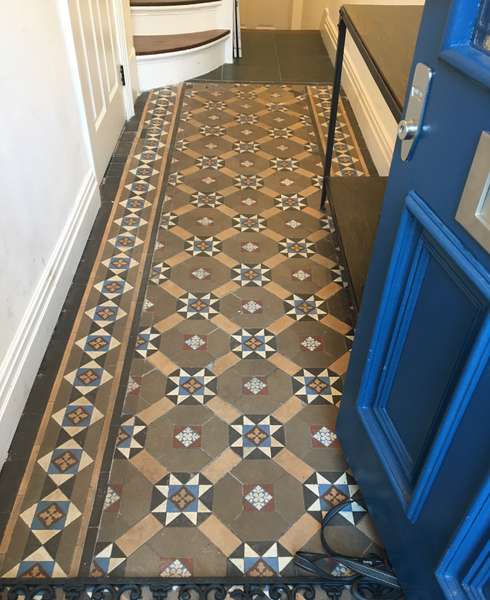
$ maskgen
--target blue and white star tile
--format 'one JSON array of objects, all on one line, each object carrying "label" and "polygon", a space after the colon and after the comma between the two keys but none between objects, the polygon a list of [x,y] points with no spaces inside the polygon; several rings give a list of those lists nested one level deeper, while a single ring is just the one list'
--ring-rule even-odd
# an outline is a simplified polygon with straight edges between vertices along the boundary
[{"label": "blue and white star tile", "polygon": [[92,463],[92,459],[75,440],[70,440],[65,442],[38,460],[39,465],[58,486],[67,481],[80,472]]},{"label": "blue and white star tile", "polygon": [[327,303],[322,299],[313,295],[308,296],[295,294],[284,300],[285,311],[286,315],[297,321],[305,320],[306,321],[319,321],[327,314],[328,310]]},{"label": "blue and white star tile", "polygon": [[255,175],[249,175],[241,174],[236,176],[234,180],[235,184],[239,189],[244,190],[249,189],[258,190],[264,186],[264,182],[262,177]]},{"label": "blue and white star tile", "polygon": [[108,300],[86,311],[86,315],[98,326],[103,328],[111,325],[120,319],[124,317],[127,313],[114,302],[112,300]]},{"label": "blue and white star tile", "polygon": [[271,270],[263,264],[250,265],[242,264],[232,268],[233,281],[237,282],[242,286],[256,286],[261,287],[271,281]]},{"label": "blue and white star tile", "polygon": [[298,166],[298,161],[292,158],[284,158],[276,157],[271,160],[271,164],[272,168],[279,172],[284,171],[292,172],[296,170]]},{"label": "blue and white star tile", "polygon": [[300,210],[306,207],[306,202],[305,198],[298,194],[286,195],[283,194],[275,198],[274,201],[276,207],[284,211],[293,209],[294,210]]},{"label": "blue and white star tile", "polygon": [[199,169],[205,169],[220,170],[224,165],[224,159],[218,156],[203,156],[196,158],[196,164]]},{"label": "blue and white star tile", "polygon": [[106,542],[96,544],[94,559],[91,570],[91,576],[102,576],[111,574],[123,564],[127,558],[123,551],[114,543],[107,544]]},{"label": "blue and white star tile", "polygon": [[126,231],[134,231],[147,224],[147,221],[140,216],[130,213],[122,217],[121,217],[114,222]]},{"label": "blue and white star tile", "polygon": [[234,228],[241,232],[260,232],[266,228],[266,223],[264,218],[258,215],[239,215],[233,218],[232,223]]},{"label": "blue and white star tile", "polygon": [[201,192],[195,192],[191,197],[191,203],[199,208],[206,207],[215,208],[223,204],[224,197],[221,194],[214,192],[208,194]]},{"label": "blue and white star tile", "polygon": [[178,222],[178,215],[168,212],[164,212],[166,213],[163,213],[160,219],[160,223],[159,225],[161,229],[165,230],[169,230],[176,226]]},{"label": "blue and white star tile", "polygon": [[171,267],[162,262],[155,264],[152,268],[151,276],[150,281],[155,284],[159,285],[169,279],[171,271]]},{"label": "blue and white star tile", "polygon": [[142,197],[136,196],[135,197],[131,197],[124,200],[120,202],[121,207],[122,206],[132,213],[137,213],[149,207],[150,203]]},{"label": "blue and white star tile", "polygon": [[65,375],[65,379],[74,386],[77,390],[83,394],[90,392],[100,387],[112,379],[112,375],[98,364],[97,362],[91,361],[81,366],[77,369]]},{"label": "blue and white star tile", "polygon": [[280,452],[285,446],[285,440],[284,429],[282,423],[270,415],[243,415],[229,425],[229,441],[231,449],[242,458],[247,459],[263,459],[272,458]]},{"label": "blue and white star tile", "polygon": [[29,555],[14,567],[2,575],[6,578],[27,578],[44,579],[52,577],[66,577],[66,574],[58,563],[53,558],[44,546],[41,546]]},{"label": "blue and white star tile", "polygon": [[56,489],[44,498],[21,513],[20,517],[39,541],[43,544],[58,534],[71,523],[80,517],[81,513],[75,505],[60,489]]},{"label": "blue and white star tile", "polygon": [[72,437],[91,426],[103,417],[102,413],[85,397],[80,397],[53,414],[52,417],[57,424],[70,436]]},{"label": "blue and white star tile", "polygon": [[126,280],[122,278],[118,275],[114,275],[106,279],[97,283],[94,287],[105,297],[110,300],[115,299],[134,288]]},{"label": "blue and white star tile", "polygon": [[135,168],[129,171],[139,179],[148,179],[148,178],[158,174],[158,171],[151,167],[147,165],[140,165]]},{"label": "blue and white star tile", "polygon": [[309,258],[315,254],[315,244],[305,239],[294,240],[294,239],[287,238],[279,242],[280,250],[280,254],[287,256],[289,258],[294,258],[298,257],[305,258]]},{"label": "blue and white star tile", "polygon": [[327,511],[345,501],[351,501],[338,514],[332,521],[332,525],[340,525],[345,524],[344,519],[352,525],[356,525],[366,513],[358,485],[351,474],[347,472],[315,472],[303,484],[305,507],[310,514],[320,522]]},{"label": "blue and white star tile", "polygon": [[130,252],[139,245],[143,244],[143,240],[136,236],[132,234],[126,233],[122,233],[108,240],[115,248],[121,252]]},{"label": "blue and white star tile", "polygon": [[175,371],[168,376],[166,394],[169,399],[174,403],[178,405],[182,404],[189,405],[205,404],[210,400],[216,396],[217,377],[209,370],[204,368],[184,368]]},{"label": "blue and white star tile", "polygon": [[119,253],[103,261],[102,264],[108,268],[111,272],[117,275],[122,275],[126,273],[129,269],[133,268],[138,265],[137,261],[128,256],[123,253]]},{"label": "blue and white star tile", "polygon": [[120,345],[120,342],[117,340],[104,329],[101,328],[94,331],[76,342],[76,345],[81,348],[83,352],[93,359],[96,359],[106,354]]},{"label": "blue and white star tile", "polygon": [[250,329],[248,330],[242,329],[231,336],[231,351],[242,359],[268,358],[276,352],[276,342],[275,337],[272,333],[265,329]]},{"label": "blue and white star tile", "polygon": [[131,459],[143,449],[145,444],[147,427],[143,421],[137,417],[131,417],[121,424],[117,437],[116,444],[117,451],[127,459]]},{"label": "blue and white star tile", "polygon": [[218,313],[219,307],[219,299],[211,293],[203,294],[199,294],[187,293],[178,299],[177,306],[177,313],[181,314],[187,319],[204,319],[208,320]]},{"label": "blue and white star tile", "polygon": [[147,327],[138,333],[135,346],[135,353],[142,358],[146,358],[159,350],[160,342],[160,332],[152,327]]},{"label": "blue and white star tile", "polygon": [[210,481],[200,473],[170,473],[154,486],[151,504],[151,513],[165,526],[182,526],[186,527],[199,525],[212,513],[213,503],[213,487]]},{"label": "blue and white star tile", "polygon": [[[141,195],[149,193],[151,191],[155,190],[155,186],[144,180],[138,179],[129,184],[125,185],[125,188],[132,193],[136,195]],[[149,142],[149,140],[146,141]]]},{"label": "blue and white star tile", "polygon": [[328,369],[311,368],[309,369],[302,369],[293,376],[293,392],[304,404],[323,404],[327,403],[337,405],[340,403],[342,396],[342,381],[340,377]]},{"label": "blue and white star tile", "polygon": [[288,567],[292,565],[293,556],[280,544],[276,542],[250,542],[242,543],[228,558],[228,576],[235,576],[264,577],[275,577],[288,574]]},{"label": "blue and white star tile", "polygon": [[217,238],[210,237],[206,238],[195,236],[191,239],[185,241],[185,251],[194,256],[214,256],[221,252],[221,241]]},{"label": "blue and white star tile", "polygon": [[156,152],[154,151],[146,151],[135,155],[135,159],[142,163],[147,164],[161,160],[162,156]]}]

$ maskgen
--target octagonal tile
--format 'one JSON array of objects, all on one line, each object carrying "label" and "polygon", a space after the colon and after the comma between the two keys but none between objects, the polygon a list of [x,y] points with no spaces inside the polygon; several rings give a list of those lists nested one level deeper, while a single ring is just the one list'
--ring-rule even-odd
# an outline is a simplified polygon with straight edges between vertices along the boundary
[{"label": "octagonal tile", "polygon": [[283,315],[284,311],[281,300],[263,288],[261,287],[250,287],[246,286],[241,288],[226,296],[220,301],[220,311],[238,326],[245,328],[260,328],[268,325]]},{"label": "octagonal tile", "polygon": [[303,258],[296,258],[293,260],[287,260],[272,269],[272,281],[280,285],[293,293],[300,294],[313,294],[332,281],[332,276],[329,269],[309,259]]},{"label": "octagonal tile", "polygon": [[212,291],[230,280],[229,268],[224,265],[213,257],[200,256],[196,256],[176,265],[172,270],[172,280],[185,290],[195,293],[204,293]]},{"label": "octagonal tile", "polygon": [[260,214],[264,211],[272,207],[274,203],[272,198],[259,190],[250,190],[238,190],[229,196],[227,197],[226,204],[239,214]]},{"label": "octagonal tile", "polygon": [[319,229],[319,223],[317,219],[304,212],[300,212],[295,210],[285,210],[273,216],[268,219],[268,227],[278,233],[285,238],[305,238],[310,234]]},{"label": "octagonal tile", "polygon": [[219,232],[223,231],[231,226],[231,219],[224,213],[214,208],[206,208],[196,208],[184,214],[179,217],[179,225],[186,230],[196,236],[207,238],[211,236],[216,236]]},{"label": "octagonal tile", "polygon": [[239,263],[253,264],[262,263],[273,256],[278,253],[278,246],[276,242],[258,232],[244,232],[239,235],[232,236],[222,243],[223,252],[227,255],[231,257]]},{"label": "octagonal tile", "polygon": [[301,321],[295,323],[277,336],[278,351],[285,355],[297,364],[306,368],[325,368],[331,364],[346,352],[346,343],[343,335],[315,321]]}]

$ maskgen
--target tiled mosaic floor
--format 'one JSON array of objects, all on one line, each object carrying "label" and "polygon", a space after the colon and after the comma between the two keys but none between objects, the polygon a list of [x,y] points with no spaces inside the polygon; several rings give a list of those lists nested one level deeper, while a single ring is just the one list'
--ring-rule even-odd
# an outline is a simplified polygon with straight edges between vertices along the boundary
[{"label": "tiled mosaic floor", "polygon": [[[345,498],[354,498],[351,507],[336,518],[330,540],[340,550],[360,554],[372,551],[376,539],[356,485],[345,464],[334,430],[352,335],[352,319],[329,218],[318,211],[321,165],[317,134],[325,125],[331,89],[326,86],[192,83],[180,88],[151,92],[109,222],[0,547],[0,573],[4,576],[124,575],[129,576],[294,575],[293,554],[300,549],[320,550],[318,537],[321,512]],[[343,110],[333,171],[346,176],[366,174],[366,168]]]}]

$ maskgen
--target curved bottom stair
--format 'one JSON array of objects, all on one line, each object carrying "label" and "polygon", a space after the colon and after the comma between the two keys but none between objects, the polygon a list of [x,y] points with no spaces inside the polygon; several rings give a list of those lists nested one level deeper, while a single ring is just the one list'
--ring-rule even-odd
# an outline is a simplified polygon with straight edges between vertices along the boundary
[{"label": "curved bottom stair", "polygon": [[154,35],[134,36],[134,42],[140,87],[141,91],[176,83],[202,75],[215,69],[227,62],[227,43],[230,37],[230,30],[221,29],[173,35]]}]

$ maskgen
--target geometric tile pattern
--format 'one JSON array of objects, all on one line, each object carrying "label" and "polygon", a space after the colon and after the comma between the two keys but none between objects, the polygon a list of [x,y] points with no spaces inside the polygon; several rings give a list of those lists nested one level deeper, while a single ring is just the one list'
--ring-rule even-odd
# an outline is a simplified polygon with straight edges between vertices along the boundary
[{"label": "geometric tile pattern", "polygon": [[[348,472],[334,431],[353,334],[353,324],[330,216],[319,211],[322,159],[318,131],[327,127],[330,86],[189,83],[177,88],[166,88],[150,92],[101,244],[100,261],[96,262],[54,385],[22,485],[23,492],[11,511],[0,553],[0,575],[59,576],[270,576],[298,574],[291,557],[300,549],[318,550],[319,514],[345,496],[355,501],[334,519],[340,535],[345,531],[355,553],[372,551],[374,536],[355,482]],[[337,175],[367,175],[367,170],[342,106],[339,113],[333,171]]]}]

